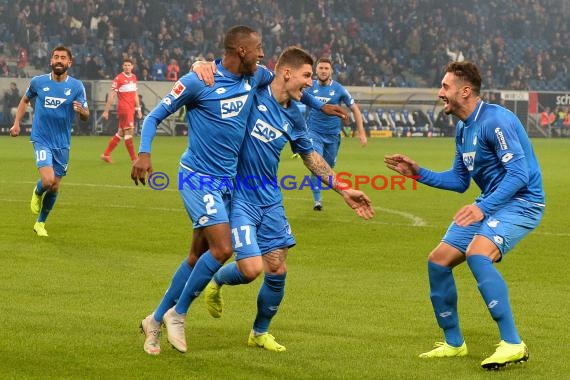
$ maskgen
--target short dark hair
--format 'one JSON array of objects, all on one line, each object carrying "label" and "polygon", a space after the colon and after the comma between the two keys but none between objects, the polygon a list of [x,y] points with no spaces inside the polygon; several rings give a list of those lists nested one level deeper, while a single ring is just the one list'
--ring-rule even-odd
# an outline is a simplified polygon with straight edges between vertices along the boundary
[{"label": "short dark hair", "polygon": [[53,58],[54,53],[57,51],[66,51],[69,57],[70,61],[72,61],[72,54],[70,49],[65,46],[61,45],[60,45],[58,46],[57,46],[52,49],[51,55]]},{"label": "short dark hair", "polygon": [[224,48],[226,51],[230,50],[234,50],[238,48],[240,44],[242,44],[245,39],[250,37],[251,34],[257,33],[255,30],[247,26],[242,25],[238,25],[229,29],[226,33],[224,39]]},{"label": "short dark hair", "polygon": [[445,68],[445,73],[452,73],[461,80],[470,84],[473,92],[477,95],[479,95],[481,87],[482,82],[480,73],[478,67],[474,63],[467,61],[463,61],[459,62],[455,61],[449,63]]},{"label": "short dark hair", "polygon": [[322,57],[318,59],[316,63],[317,65],[321,63],[327,63],[331,65],[332,68],[332,62],[331,58],[327,57]]},{"label": "short dark hair", "polygon": [[290,46],[285,49],[280,55],[278,59],[275,67],[276,71],[282,66],[289,65],[295,68],[298,68],[305,64],[312,66],[314,61],[311,55],[304,50],[300,48],[294,46]]},{"label": "short dark hair", "polygon": [[127,62],[133,64],[134,64],[132,59],[130,58],[124,58],[123,61],[123,63]]}]

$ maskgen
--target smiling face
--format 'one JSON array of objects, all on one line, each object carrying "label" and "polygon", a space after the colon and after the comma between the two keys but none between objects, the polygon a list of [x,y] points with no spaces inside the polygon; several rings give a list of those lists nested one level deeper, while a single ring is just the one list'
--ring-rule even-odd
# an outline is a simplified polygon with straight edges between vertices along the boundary
[{"label": "smiling face", "polygon": [[300,100],[302,95],[302,91],[312,85],[312,66],[309,64],[305,64],[298,68],[285,68],[285,88],[289,97],[298,101]]},{"label": "smiling face", "polygon": [[70,66],[72,62],[70,57],[66,50],[55,50],[52,55],[50,60],[50,64],[52,71],[56,76],[60,76],[66,73]]},{"label": "smiling face", "polygon": [[257,63],[264,58],[264,54],[262,44],[261,36],[257,33],[251,33],[243,42],[239,49],[239,54],[241,62],[240,68],[242,73],[251,75],[255,72],[257,67]]},{"label": "smiling face", "polygon": [[447,115],[451,114],[455,114],[462,104],[462,92],[465,88],[464,83],[457,78],[453,73],[446,73],[441,82],[441,86],[438,92],[438,97],[444,101],[444,111]]},{"label": "smiling face", "polygon": [[444,102],[444,106],[443,110],[447,115],[452,114],[462,120],[466,120],[474,110],[480,100],[481,77],[477,66],[471,62],[465,61],[460,62],[451,62],[446,67],[444,76],[441,82],[441,86],[438,92],[438,97]]},{"label": "smiling face", "polygon": [[314,61],[310,55],[305,51],[297,47],[292,46],[285,49],[277,60],[275,70],[275,78],[271,85],[273,95],[277,101],[285,107],[288,107],[290,99],[300,100],[302,96],[302,91],[306,88],[312,86],[312,69]]}]

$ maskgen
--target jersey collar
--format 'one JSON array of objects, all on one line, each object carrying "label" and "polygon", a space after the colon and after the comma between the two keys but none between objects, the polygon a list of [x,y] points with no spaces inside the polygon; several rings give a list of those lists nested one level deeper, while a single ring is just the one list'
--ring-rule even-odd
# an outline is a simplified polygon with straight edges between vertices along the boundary
[{"label": "jersey collar", "polygon": [[466,126],[467,126],[471,124],[477,120],[479,116],[481,111],[484,104],[484,102],[483,100],[479,100],[474,110],[464,122]]}]

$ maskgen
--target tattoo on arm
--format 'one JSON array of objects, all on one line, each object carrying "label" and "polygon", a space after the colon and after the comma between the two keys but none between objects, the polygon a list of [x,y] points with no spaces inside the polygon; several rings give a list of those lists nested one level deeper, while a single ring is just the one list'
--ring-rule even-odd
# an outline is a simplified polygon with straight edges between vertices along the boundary
[{"label": "tattoo on arm", "polygon": [[312,174],[319,178],[320,180],[340,194],[341,190],[337,189],[337,185],[336,174],[329,165],[324,159],[321,155],[314,151],[307,154],[300,154],[306,167],[312,172]]}]

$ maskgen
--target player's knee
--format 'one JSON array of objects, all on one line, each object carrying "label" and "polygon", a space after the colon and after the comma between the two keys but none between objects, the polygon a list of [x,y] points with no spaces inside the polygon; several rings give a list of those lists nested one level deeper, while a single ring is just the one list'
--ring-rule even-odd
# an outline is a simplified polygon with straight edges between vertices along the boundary
[{"label": "player's knee", "polygon": [[287,267],[285,262],[280,262],[273,265],[268,265],[265,271],[266,274],[277,275],[282,275],[287,273]]},{"label": "player's knee", "polygon": [[42,178],[42,186],[43,188],[49,190],[47,191],[56,192],[58,189],[59,185],[55,179],[55,177],[48,177],[46,178]]},{"label": "player's knee", "polygon": [[249,283],[255,280],[262,272],[262,267],[260,266],[256,266],[254,267],[250,267],[242,269],[240,269],[240,271],[245,280]]},{"label": "player's knee", "polygon": [[258,256],[248,257],[248,258],[237,261],[237,265],[240,272],[242,276],[248,283],[253,281],[262,273],[263,269],[263,263],[260,256]]},{"label": "player's knee", "polygon": [[210,247],[210,252],[213,257],[219,262],[221,263],[225,263],[232,256],[233,252],[231,245],[225,246],[227,245],[222,245],[220,246],[214,247]]},{"label": "player's knee", "polygon": [[440,254],[440,252],[436,250],[437,251],[432,251],[428,256],[428,262],[429,262],[440,265],[441,266],[448,266],[447,261],[445,256]]}]

